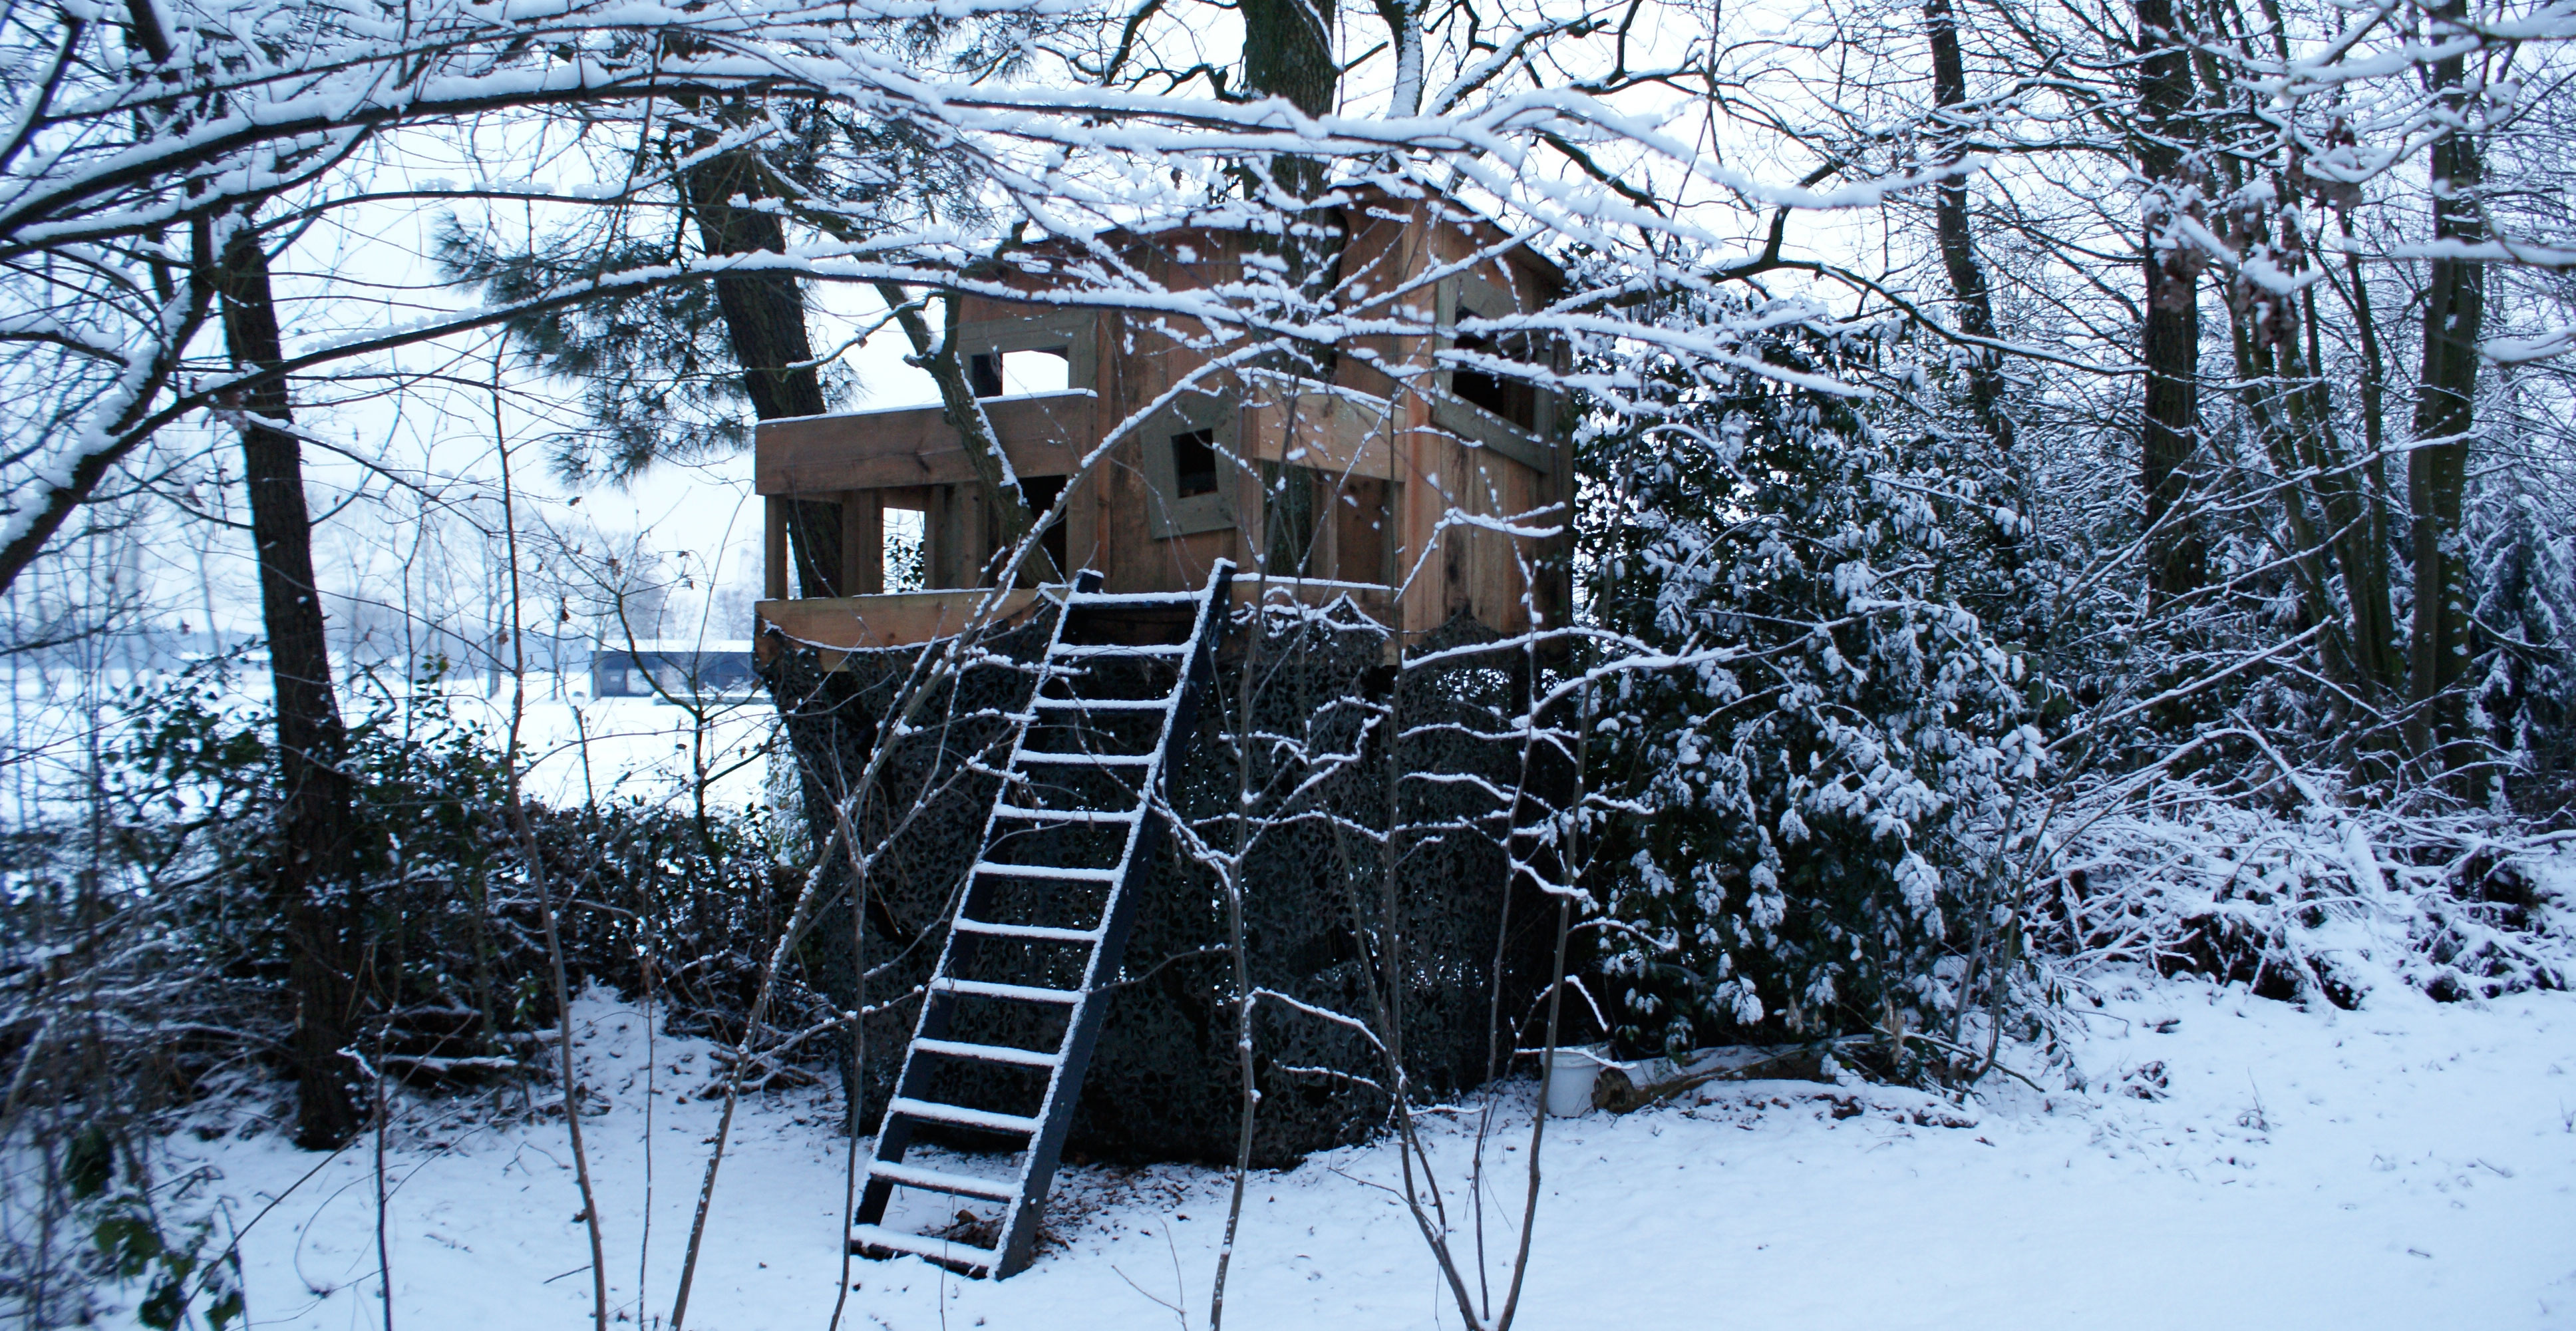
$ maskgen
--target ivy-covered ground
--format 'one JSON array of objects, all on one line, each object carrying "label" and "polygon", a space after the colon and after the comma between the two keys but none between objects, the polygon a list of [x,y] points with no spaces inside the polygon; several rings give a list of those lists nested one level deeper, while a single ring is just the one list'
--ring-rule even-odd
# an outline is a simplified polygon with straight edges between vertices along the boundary
[{"label": "ivy-covered ground", "polygon": [[[2112,974],[2082,1010],[2087,1034],[2035,1089],[1998,1074],[1966,1105],[1893,1088],[1774,1082],[1729,1085],[1631,1116],[1553,1121],[1521,1325],[1531,1327],[2540,1327],[2576,1325],[2576,996],[2552,990],[2444,1005],[2401,983],[2378,985],[2355,1011],[2270,1001],[2233,986]],[[495,1331],[573,1326],[589,1315],[588,1248],[560,1121],[488,1122],[488,1099],[416,1104],[388,1148],[384,1228],[395,1326],[408,1331]],[[1030,1272],[1001,1284],[964,1281],[918,1262],[857,1263],[843,1325],[919,1331],[984,1326],[1070,1331],[1204,1324],[1228,1184],[1218,1169],[1092,1165],[1068,1170],[1050,1215],[1054,1242]],[[1362,1145],[1254,1178],[1225,1312],[1231,1327],[1437,1328],[1460,1325],[1410,1221],[1391,1199],[1395,1152]],[[702,1099],[712,1052],[701,1042],[654,1035],[635,1008],[594,996],[578,1009],[584,1077],[609,1103],[586,1127],[606,1221],[610,1297],[626,1325],[666,1319],[718,1105]],[[746,1102],[719,1183],[687,1324],[713,1331],[826,1327],[836,1293],[844,1144],[835,1094],[819,1086]],[[202,1194],[240,1226],[251,1324],[339,1330],[383,1326],[372,1140],[325,1161],[261,1135],[172,1141],[173,1167],[216,1170]],[[1504,1089],[1489,1154],[1500,1191],[1486,1217],[1497,1272],[1519,1214],[1532,1086]],[[1473,1116],[1429,1118],[1446,1184],[1460,1182],[1474,1137]],[[2576,866],[2562,856],[2555,875],[2564,903]]]}]

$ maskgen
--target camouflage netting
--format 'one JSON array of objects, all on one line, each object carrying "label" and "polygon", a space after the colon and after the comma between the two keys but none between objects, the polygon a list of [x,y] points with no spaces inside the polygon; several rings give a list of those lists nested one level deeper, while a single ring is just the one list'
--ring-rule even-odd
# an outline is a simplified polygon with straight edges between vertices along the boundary
[{"label": "camouflage netting", "polygon": [[[1386,631],[1344,604],[1322,614],[1270,611],[1256,636],[1249,611],[1238,616],[1175,788],[1192,835],[1164,837],[1075,1118],[1069,1152],[1123,1159],[1232,1159],[1240,1110],[1224,895],[1217,874],[1182,843],[1243,855],[1248,949],[1254,986],[1385,1029],[1371,986],[1386,995],[1416,1099],[1445,1097],[1506,1070],[1517,1029],[1543,982],[1555,913],[1527,883],[1510,884],[1504,845],[1520,790],[1519,824],[1569,776],[1549,768],[1524,781],[1522,745],[1502,732],[1528,689],[1522,658],[1513,650],[1446,655],[1438,668],[1387,666]],[[926,704],[867,801],[865,840],[887,846],[867,893],[869,1002],[913,993],[930,969],[999,784],[992,774],[1012,736],[1003,714],[1024,704],[1050,625],[1044,619],[989,636],[974,664]],[[1284,1002],[1264,1001],[1256,1023],[1257,1162],[1272,1166],[1364,1135],[1388,1119],[1384,1061],[1362,1034]],[[770,676],[804,770],[821,844],[842,775],[857,772],[914,659],[893,652],[861,654],[826,672],[810,653],[785,653]],[[869,1020],[864,1085],[870,1123],[889,1092],[919,1007],[906,996]],[[1027,1113],[1041,1087],[1009,1071],[949,1068],[938,1098]],[[803,960],[839,1004],[851,999],[851,934],[844,892],[837,914],[820,921]],[[1056,1036],[1016,1008],[1006,1013],[960,1008],[953,1037],[1042,1045]],[[1069,899],[1015,919],[1088,926],[1090,902]],[[1422,650],[1468,647],[1491,636],[1463,620]],[[1238,786],[1254,791],[1248,826],[1231,818]],[[1392,942],[1403,983],[1385,986]],[[1008,966],[988,948],[979,967]]]}]

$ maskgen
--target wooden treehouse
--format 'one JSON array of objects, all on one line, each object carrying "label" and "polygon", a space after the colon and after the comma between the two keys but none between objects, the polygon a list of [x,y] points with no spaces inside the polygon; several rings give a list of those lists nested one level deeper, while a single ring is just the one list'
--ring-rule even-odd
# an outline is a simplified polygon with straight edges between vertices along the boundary
[{"label": "wooden treehouse", "polygon": [[[1096,570],[1111,594],[1198,590],[1219,559],[1236,564],[1235,603],[1288,595],[1314,604],[1345,596],[1407,643],[1461,615],[1501,634],[1562,622],[1568,599],[1564,537],[1533,539],[1495,529],[1507,518],[1526,529],[1562,526],[1572,464],[1557,393],[1524,380],[1443,362],[1443,350],[1545,364],[1560,352],[1536,340],[1458,334],[1456,321],[1537,311],[1563,289],[1559,270],[1453,206],[1378,196],[1349,205],[1339,273],[1346,306],[1360,319],[1424,329],[1422,334],[1357,337],[1334,349],[1332,381],[1283,387],[1255,373],[1205,373],[1213,330],[1187,318],[1077,306],[1051,293],[1045,275],[1019,274],[1026,301],[966,297],[958,339],[975,391],[1036,513],[1073,485],[1072,499],[1042,539],[1059,570]],[[1003,530],[955,427],[938,405],[765,422],[757,430],[757,489],[768,501],[767,575],[760,627],[827,653],[916,645],[960,630],[993,580]],[[1118,238],[1122,259],[1169,292],[1227,287],[1270,258],[1253,235],[1186,228]],[[888,592],[883,551],[889,510],[920,515],[921,589]],[[1007,393],[1027,357],[1047,357],[1063,389]],[[1114,429],[1169,396],[1083,475],[1074,474]],[[1006,593],[1000,618],[1025,617],[1040,591],[1025,584]],[[837,524],[837,541],[790,541],[797,524]],[[837,569],[800,557],[809,545],[838,549]]]},{"label": "wooden treehouse", "polygon": [[[1361,323],[1398,330],[1331,347],[1329,382],[1211,367],[1220,331],[1166,314],[1080,307],[1048,286],[1067,252],[1029,252],[1015,299],[968,298],[956,337],[965,376],[1036,513],[1062,507],[1040,538],[1065,582],[997,588],[1005,528],[960,430],[938,406],[765,422],[757,434],[757,486],[768,501],[768,580],[759,637],[792,735],[816,772],[864,766],[836,744],[877,742],[864,697],[904,650],[964,631],[987,603],[1021,625],[1006,691],[959,710],[989,728],[939,751],[950,768],[889,764],[924,792],[971,749],[982,786],[961,780],[889,839],[891,871],[865,884],[920,1005],[881,1084],[883,1114],[850,1235],[860,1254],[913,1254],[965,1271],[1004,1277],[1026,1265],[1057,1160],[1077,1130],[1214,1156],[1231,1139],[1233,1051],[1220,1010],[1204,887],[1165,845],[1167,809],[1190,820],[1239,803],[1181,775],[1205,737],[1204,706],[1236,608],[1279,600],[1355,606],[1373,625],[1333,622],[1360,647],[1307,649],[1294,665],[1369,670],[1436,631],[1506,636],[1564,620],[1569,583],[1561,529],[1572,483],[1565,414],[1553,391],[1496,361],[1549,366],[1558,352],[1542,340],[1480,335],[1476,324],[1540,310],[1563,289],[1562,274],[1456,208],[1376,196],[1348,205],[1337,283]],[[1334,915],[1336,858],[1285,841],[1244,866],[1263,946],[1253,968],[1274,991],[1349,1004],[1343,943],[1366,925]],[[1502,971],[1506,917],[1473,885],[1509,882],[1508,863],[1458,860],[1445,870],[1417,857],[1415,972],[1456,982],[1462,1011],[1486,1012],[1482,976]],[[1115,238],[1121,261],[1167,291],[1219,293],[1279,261],[1251,235],[1199,228]],[[1320,1097],[1280,1084],[1264,1155],[1284,1158],[1340,1140],[1372,1111],[1348,1086]],[[1402,1044],[1454,1070],[1490,1065],[1492,1043],[1455,1022]],[[918,514],[920,590],[887,590],[888,512]],[[1509,743],[1491,745],[1494,769],[1411,798],[1465,800],[1526,778]],[[959,1201],[1001,1208],[981,1235],[919,1232],[921,1205],[944,1221]],[[1264,1077],[1365,1056],[1332,1027]],[[1463,735],[1504,710],[1459,695],[1438,735]],[[928,1165],[908,1153],[920,1134],[993,1148]],[[1409,740],[1387,740],[1376,761],[1422,765]],[[1159,982],[1121,990],[1131,949]],[[1492,811],[1460,808],[1425,816],[1460,826]],[[1055,372],[1025,392],[1030,357]],[[1356,744],[1366,728],[1344,715],[1340,742]]]}]

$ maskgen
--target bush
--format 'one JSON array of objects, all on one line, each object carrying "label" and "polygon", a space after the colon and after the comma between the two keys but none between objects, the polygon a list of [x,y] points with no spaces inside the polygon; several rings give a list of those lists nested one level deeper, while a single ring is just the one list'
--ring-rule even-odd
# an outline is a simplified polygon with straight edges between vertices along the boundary
[{"label": "bush", "polygon": [[[238,705],[224,662],[139,689],[123,701],[82,788],[57,801],[50,821],[11,832],[0,854],[0,1079],[18,1087],[0,1132],[33,1181],[0,1197],[1,1288],[59,1289],[77,1273],[27,1269],[61,1263],[64,1244],[16,1239],[115,1224],[114,1268],[138,1279],[189,1262],[203,1284],[202,1236],[149,1219],[148,1191],[79,1194],[77,1164],[94,1130],[137,1142],[167,1130],[253,1131],[286,1121],[284,1057],[295,1014],[288,983],[291,944],[267,889],[279,854],[272,727],[259,710]],[[557,1019],[539,907],[519,840],[509,832],[506,756],[495,736],[452,715],[434,678],[368,694],[345,753],[364,836],[354,897],[368,964],[358,983],[363,1051],[392,1081],[428,1091],[510,1086],[553,1077],[543,1042]],[[738,1037],[768,947],[792,903],[799,879],[779,864],[789,833],[763,808],[728,813],[627,798],[567,810],[532,805],[527,813],[559,912],[570,982],[636,993],[651,972],[658,1002],[677,1030]],[[795,1027],[829,1008],[792,970],[771,1021]],[[530,1096],[495,1096],[494,1112],[525,1112]]]},{"label": "bush", "polygon": [[1946,464],[1937,440],[1897,441],[1827,383],[1874,349],[1863,337],[1791,331],[1745,346],[1771,370],[1654,360],[1632,367],[1619,413],[1598,415],[1583,435],[1582,547],[1600,626],[1673,655],[1723,649],[1699,668],[1629,675],[1597,707],[1595,783],[1623,792],[1644,816],[1630,821],[1604,904],[1619,941],[1605,958],[1621,1044],[1643,1051],[1731,1040],[1955,1027],[2010,961],[2018,933],[1998,859],[2041,755],[2020,664],[1952,594],[1974,563],[1968,547],[2012,525]]}]

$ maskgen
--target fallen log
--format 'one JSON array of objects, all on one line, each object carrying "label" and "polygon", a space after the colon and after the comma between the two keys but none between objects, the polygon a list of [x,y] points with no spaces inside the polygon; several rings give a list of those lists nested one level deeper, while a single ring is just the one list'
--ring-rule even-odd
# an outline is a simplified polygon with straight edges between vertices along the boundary
[{"label": "fallen log", "polygon": [[1622,1115],[1658,1103],[1710,1082],[1742,1080],[1800,1080],[1833,1084],[1837,1077],[1830,1044],[1803,1044],[1782,1046],[1729,1046],[1696,1051],[1684,1059],[1658,1058],[1623,1063],[1605,1061],[1593,1083],[1592,1106]]}]

